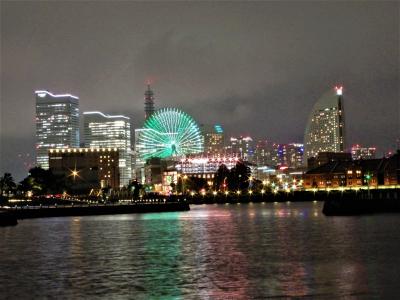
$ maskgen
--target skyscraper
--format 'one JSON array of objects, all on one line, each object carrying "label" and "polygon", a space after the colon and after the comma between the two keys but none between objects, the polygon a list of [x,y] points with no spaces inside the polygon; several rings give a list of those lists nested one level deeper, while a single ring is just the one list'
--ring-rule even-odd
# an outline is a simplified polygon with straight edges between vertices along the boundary
[{"label": "skyscraper", "polygon": [[343,92],[343,87],[335,87],[335,89],[329,91],[322,96],[315,104],[309,116],[305,131],[304,142],[305,151],[304,152],[304,160],[306,163],[308,158],[315,157],[320,152],[344,152],[344,121],[343,98],[342,94]]},{"label": "skyscraper", "polygon": [[272,165],[277,166],[286,166],[289,168],[294,168],[294,169],[302,167],[303,163],[303,157],[304,149],[303,144],[295,143],[291,143],[287,144],[273,144],[272,154],[271,152]]},{"label": "skyscraper", "polygon": [[147,85],[147,90],[146,90],[144,95],[145,97],[145,116],[146,120],[151,114],[153,114],[155,110],[154,105],[154,94],[150,87],[150,84]]},{"label": "skyscraper", "polygon": [[224,132],[221,126],[222,125],[202,125],[201,127],[202,133],[204,137],[204,152],[207,154],[222,154],[224,151]]},{"label": "skyscraper", "polygon": [[119,151],[119,163],[120,185],[123,186],[128,184],[132,177],[132,158],[131,137],[130,118],[122,115],[107,115],[97,111],[92,112],[83,112],[84,120],[84,131],[85,147],[92,148],[117,148]]},{"label": "skyscraper", "polygon": [[51,148],[56,149],[79,147],[79,98],[70,94],[60,94],[56,95],[44,90],[35,91],[36,101],[36,165],[40,166],[45,169],[49,169],[49,163],[48,150]]},{"label": "skyscraper", "polygon": [[226,152],[231,155],[237,156],[241,159],[248,161],[250,161],[253,159],[255,147],[255,144],[253,140],[250,136],[246,136],[246,137],[241,136],[239,137],[232,137],[230,138],[230,142],[226,147]]}]

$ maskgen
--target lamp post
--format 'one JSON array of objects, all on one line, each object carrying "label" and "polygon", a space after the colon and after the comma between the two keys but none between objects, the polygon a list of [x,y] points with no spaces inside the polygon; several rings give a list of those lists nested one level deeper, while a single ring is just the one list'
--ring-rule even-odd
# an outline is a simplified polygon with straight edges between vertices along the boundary
[{"label": "lamp post", "polygon": [[371,174],[369,173],[368,173],[364,176],[365,178],[366,183],[367,181],[368,196],[368,200],[370,197],[370,181],[372,178]]}]

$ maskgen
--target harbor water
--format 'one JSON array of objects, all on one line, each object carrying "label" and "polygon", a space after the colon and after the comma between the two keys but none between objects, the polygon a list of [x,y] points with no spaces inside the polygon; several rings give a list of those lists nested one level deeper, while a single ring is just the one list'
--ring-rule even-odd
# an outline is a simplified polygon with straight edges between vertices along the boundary
[{"label": "harbor water", "polygon": [[322,203],[305,202],[301,203],[273,203],[214,205],[192,205],[190,211],[180,212],[29,219],[20,221],[18,226],[0,228],[0,299],[39,299],[43,298],[74,299],[94,298],[101,299],[261,299],[269,297],[307,297],[330,298],[344,297],[369,298],[396,298],[400,293],[400,216],[396,214],[384,214],[350,217],[326,217],[321,213]]}]

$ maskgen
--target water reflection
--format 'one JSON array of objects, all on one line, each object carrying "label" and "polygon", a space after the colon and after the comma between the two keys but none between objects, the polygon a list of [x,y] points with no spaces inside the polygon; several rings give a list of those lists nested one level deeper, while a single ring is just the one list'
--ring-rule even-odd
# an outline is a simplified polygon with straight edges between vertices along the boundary
[{"label": "water reflection", "polygon": [[0,294],[4,298],[44,298],[48,297],[77,298],[103,297],[110,298],[245,299],[272,297],[306,297],[319,296],[331,298],[352,296],[390,297],[399,293],[400,289],[396,279],[400,259],[397,254],[400,247],[398,236],[399,217],[392,215],[326,218],[320,213],[322,205],[311,203],[271,203],[257,204],[195,206],[189,212],[154,214],[41,219],[23,221],[15,228],[0,228]]}]

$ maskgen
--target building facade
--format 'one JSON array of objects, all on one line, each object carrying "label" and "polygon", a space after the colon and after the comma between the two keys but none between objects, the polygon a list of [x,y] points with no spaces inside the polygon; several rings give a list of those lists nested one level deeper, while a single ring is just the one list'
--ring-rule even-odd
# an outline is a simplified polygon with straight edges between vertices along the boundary
[{"label": "building facade", "polygon": [[224,151],[224,132],[221,126],[222,125],[202,125],[201,128],[204,138],[204,153],[208,155],[217,154],[222,154]]},{"label": "building facade", "polygon": [[343,99],[343,87],[335,87],[335,89],[327,92],[316,102],[309,116],[306,127],[304,138],[304,162],[306,163],[308,158],[316,156],[319,152],[343,152],[345,148],[344,120]]},{"label": "building facade", "polygon": [[312,169],[321,166],[330,162],[347,161],[351,161],[352,159],[351,155],[350,153],[338,152],[339,153],[333,152],[320,152],[314,157],[309,158],[307,163],[308,169]]},{"label": "building facade", "polygon": [[279,166],[277,167],[284,166],[293,169],[301,168],[303,165],[303,158],[304,148],[303,144],[295,143],[288,144],[273,144],[271,158],[273,166]]},{"label": "building facade", "polygon": [[49,163],[48,150],[52,148],[65,149],[79,147],[80,140],[79,137],[79,98],[70,94],[60,94],[56,95],[44,90],[35,91],[36,103],[36,165],[45,169],[49,169]]},{"label": "building facade", "polygon": [[238,157],[243,160],[247,161],[251,161],[253,159],[255,151],[255,144],[253,140],[250,136],[246,136],[246,137],[241,136],[239,137],[231,137],[229,141],[229,143],[226,147],[226,153],[232,156]]},{"label": "building facade", "polygon": [[364,159],[352,161],[351,160],[343,161],[331,161],[308,171],[303,176],[305,188],[336,188],[340,187],[355,188],[361,187],[396,186],[400,184],[400,154],[398,151],[397,153],[388,158],[374,159],[364,160]]},{"label": "building facade", "polygon": [[72,149],[49,149],[49,166],[53,174],[64,176],[67,184],[72,192],[76,194],[93,194],[93,191],[98,191],[103,188],[107,188],[118,189],[120,185],[119,164],[119,152],[117,148],[76,148]]},{"label": "building facade", "polygon": [[376,154],[376,148],[374,147],[361,147],[361,146],[357,144],[352,146],[351,151],[352,158],[353,160],[364,159],[374,159]]},{"label": "building facade", "polygon": [[130,118],[122,115],[107,115],[97,111],[93,112],[83,112],[84,122],[84,133],[85,147],[90,148],[117,148],[119,151],[119,162],[120,185],[123,186],[128,184],[132,178],[132,158],[131,135]]}]

